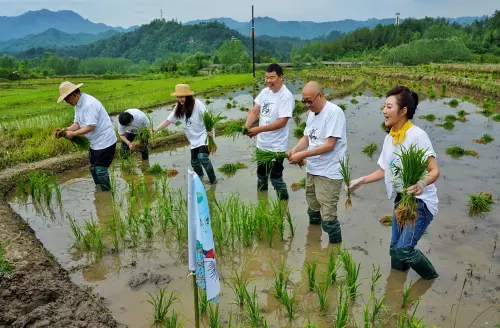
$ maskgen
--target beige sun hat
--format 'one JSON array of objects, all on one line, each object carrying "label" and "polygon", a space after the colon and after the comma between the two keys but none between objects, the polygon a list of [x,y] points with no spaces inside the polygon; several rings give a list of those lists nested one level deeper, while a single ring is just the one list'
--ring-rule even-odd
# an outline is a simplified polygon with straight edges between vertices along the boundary
[{"label": "beige sun hat", "polygon": [[175,87],[175,92],[172,93],[171,96],[181,97],[186,96],[190,96],[194,95],[194,92],[190,90],[190,88],[188,84],[177,84]]},{"label": "beige sun hat", "polygon": [[59,87],[60,96],[58,99],[57,103],[59,103],[64,100],[67,96],[77,89],[81,87],[83,84],[84,83],[77,84],[79,85],[74,85],[74,84],[68,81],[64,81],[66,82],[62,82]]}]

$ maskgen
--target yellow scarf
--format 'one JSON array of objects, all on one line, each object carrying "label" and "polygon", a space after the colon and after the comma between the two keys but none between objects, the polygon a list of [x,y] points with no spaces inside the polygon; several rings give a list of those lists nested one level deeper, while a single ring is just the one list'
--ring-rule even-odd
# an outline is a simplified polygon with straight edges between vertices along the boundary
[{"label": "yellow scarf", "polygon": [[399,144],[400,145],[402,144],[405,139],[406,133],[413,125],[409,119],[399,131],[394,131],[394,127],[392,127],[389,134],[393,139],[393,145],[395,146]]}]

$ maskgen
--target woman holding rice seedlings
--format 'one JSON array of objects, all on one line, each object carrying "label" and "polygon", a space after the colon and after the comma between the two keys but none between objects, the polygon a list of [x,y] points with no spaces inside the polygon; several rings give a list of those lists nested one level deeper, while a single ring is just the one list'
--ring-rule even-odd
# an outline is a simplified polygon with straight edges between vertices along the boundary
[{"label": "woman holding rice seedlings", "polygon": [[207,136],[211,135],[211,132],[207,133],[203,119],[203,113],[207,111],[203,103],[193,97],[194,93],[190,89],[189,84],[178,84],[175,88],[175,92],[170,95],[177,97],[177,104],[169,117],[154,129],[153,133],[160,130],[177,121],[182,120],[182,124],[187,138],[191,146],[191,164],[193,169],[200,178],[204,177],[203,167],[209,179],[210,184],[217,184],[217,179],[212,164],[209,158],[209,152],[207,144]]},{"label": "woman holding rice seedlings", "polygon": [[385,179],[387,195],[389,199],[395,198],[390,249],[391,263],[392,269],[406,271],[410,268],[414,269],[423,279],[430,280],[438,277],[434,267],[426,256],[419,250],[415,246],[438,211],[438,203],[437,190],[434,184],[440,175],[435,153],[427,133],[410,121],[414,116],[418,102],[418,95],[403,86],[396,86],[387,93],[383,112],[386,126],[391,128],[389,134],[385,137],[383,148],[378,163],[380,168],[366,176],[353,180],[350,185],[351,191],[365,184]]},{"label": "woman holding rice seedlings", "polygon": [[149,119],[145,113],[138,109],[132,108],[133,109],[128,109],[119,114],[118,121],[119,121],[118,130],[119,136],[122,141],[120,149],[120,153],[123,158],[130,154],[130,151],[134,151],[137,147],[133,140],[140,139],[145,139],[143,140],[138,140],[141,144],[139,148],[143,160],[147,160],[149,157],[148,141],[149,137],[149,128],[151,124]]},{"label": "woman holding rice seedlings", "polygon": [[[254,101],[254,105],[247,118],[245,126],[248,131],[246,134],[251,137],[257,136],[257,158],[270,154],[273,156],[277,152],[284,152],[288,149],[289,127],[289,120],[293,115],[293,111],[295,102],[293,95],[283,83],[283,68],[277,64],[270,64],[267,68],[265,74],[265,79],[267,87],[261,91]],[[283,172],[284,168],[283,164],[284,158],[282,157],[267,161],[257,160],[257,187],[258,191],[264,191],[268,189],[268,184],[269,178],[280,200],[288,200],[289,197],[286,184],[283,179]],[[250,126],[259,118],[259,126],[255,127]]]},{"label": "woman holding rice seedlings", "polygon": [[347,148],[346,129],[346,122],[344,114],[341,108],[326,100],[320,85],[314,81],[309,81],[302,90],[303,102],[308,108],[309,112],[303,136],[292,150],[288,154],[290,163],[295,164],[307,158],[306,195],[308,206],[309,224],[321,224],[323,229],[329,236],[329,243],[342,243],[341,229],[337,214],[337,205],[343,180],[339,161],[344,159]]}]

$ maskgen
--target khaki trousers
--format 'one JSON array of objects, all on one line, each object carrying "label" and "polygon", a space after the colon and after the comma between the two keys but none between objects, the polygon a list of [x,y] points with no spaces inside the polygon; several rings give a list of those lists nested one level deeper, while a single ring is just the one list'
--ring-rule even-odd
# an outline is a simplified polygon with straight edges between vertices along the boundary
[{"label": "khaki trousers", "polygon": [[333,221],[337,219],[337,205],[339,200],[339,196],[343,180],[341,179],[332,179],[322,176],[313,175],[308,173],[306,179],[306,199],[309,207],[314,211],[320,211],[322,220],[325,221]]}]

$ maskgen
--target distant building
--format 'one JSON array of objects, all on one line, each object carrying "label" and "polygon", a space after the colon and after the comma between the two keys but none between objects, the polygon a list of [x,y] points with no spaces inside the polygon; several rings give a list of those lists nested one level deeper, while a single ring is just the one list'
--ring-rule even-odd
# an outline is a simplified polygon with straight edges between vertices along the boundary
[{"label": "distant building", "polygon": [[193,43],[194,41],[192,36],[191,35],[188,39],[188,43]]},{"label": "distant building", "polygon": [[231,38],[231,41],[238,41],[240,40],[235,37],[233,35]]},{"label": "distant building", "polygon": [[396,17],[395,24],[397,27],[399,24],[399,19],[400,13],[396,13]]}]

